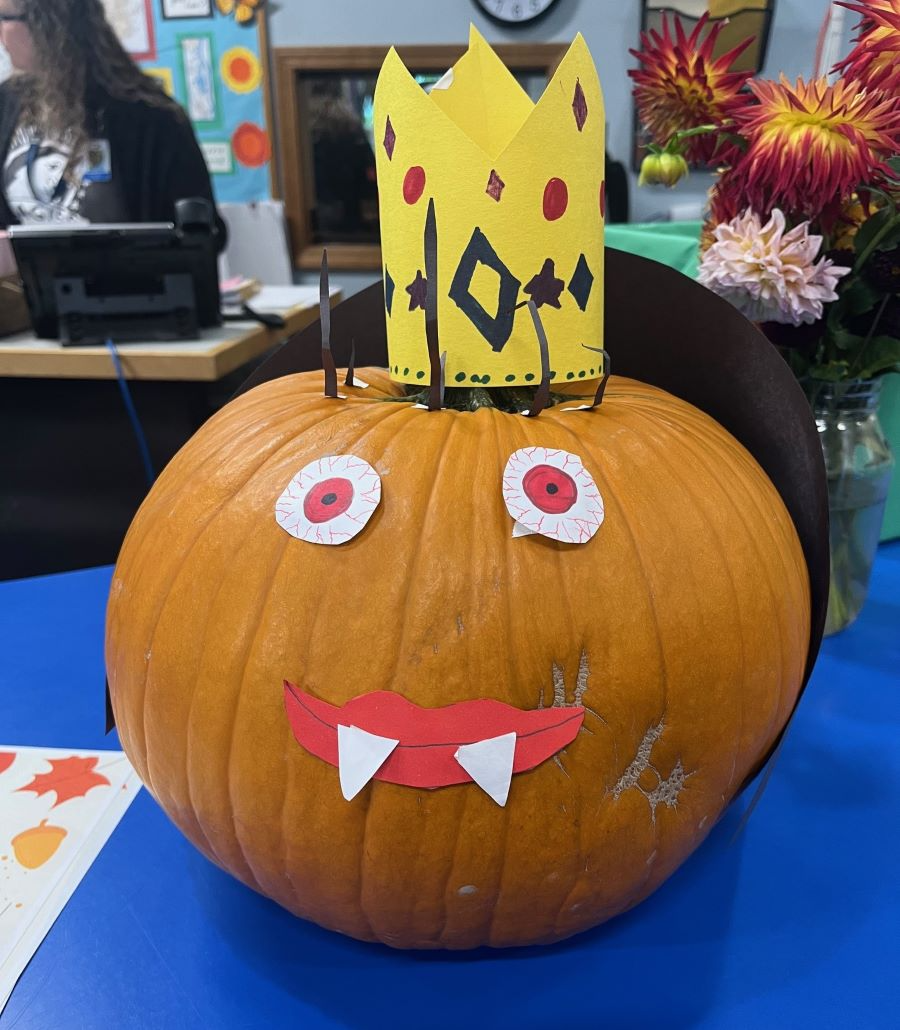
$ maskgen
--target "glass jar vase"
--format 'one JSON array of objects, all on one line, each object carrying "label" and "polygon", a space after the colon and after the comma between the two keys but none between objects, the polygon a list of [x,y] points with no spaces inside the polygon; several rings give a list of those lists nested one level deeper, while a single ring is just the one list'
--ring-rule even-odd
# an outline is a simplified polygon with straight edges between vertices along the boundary
[{"label": "glass jar vase", "polygon": [[878,418],[882,379],[876,378],[833,383],[814,381],[805,383],[816,422],[825,460],[829,500],[831,579],[825,634],[833,634],[853,623],[864,603],[880,535],[894,459]]}]

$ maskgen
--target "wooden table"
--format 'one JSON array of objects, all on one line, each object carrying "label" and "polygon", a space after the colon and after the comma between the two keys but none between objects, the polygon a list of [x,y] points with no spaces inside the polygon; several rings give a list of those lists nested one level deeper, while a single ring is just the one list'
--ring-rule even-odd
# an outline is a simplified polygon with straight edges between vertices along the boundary
[{"label": "wooden table", "polygon": [[[111,355],[105,347],[62,347],[59,343],[21,334],[0,340],[0,574],[0,580],[114,562],[124,534],[148,488],[141,452],[124,404]],[[318,319],[318,287],[269,287],[251,302],[256,311],[282,314],[286,327],[274,330],[252,321],[235,322],[204,333],[201,340],[118,344],[117,350],[156,475],[213,411],[225,404],[258,360],[286,338]],[[341,298],[341,290],[332,290],[332,305]]]},{"label": "wooden table", "polygon": [[[258,312],[279,314],[286,320],[284,329],[270,329],[254,321],[227,322],[223,326],[203,331],[200,339],[168,342],[141,342],[116,344],[126,378],[133,380],[153,380],[214,382],[262,354],[285,338],[305,328],[318,318],[318,286],[293,287],[265,287],[250,303]],[[0,377],[84,379],[116,379],[116,370],[106,347],[64,347],[56,341],[38,339],[31,333],[20,333],[0,339]],[[332,306],[341,300],[341,290],[335,286],[330,293]]]}]

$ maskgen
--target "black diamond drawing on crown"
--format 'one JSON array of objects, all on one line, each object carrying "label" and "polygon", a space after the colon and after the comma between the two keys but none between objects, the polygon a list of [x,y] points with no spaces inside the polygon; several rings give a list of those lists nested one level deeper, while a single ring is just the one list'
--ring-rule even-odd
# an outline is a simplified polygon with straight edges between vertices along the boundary
[{"label": "black diamond drawing on crown", "polygon": [[[469,319],[495,352],[500,352],[511,336],[517,299],[521,285],[498,256],[484,234],[476,227],[461,258],[449,290],[449,296]],[[497,310],[492,316],[470,292],[472,279],[479,263],[483,264],[496,272],[499,278],[498,289]]]},{"label": "black diamond drawing on crown", "polygon": [[580,255],[573,274],[567,288],[582,311],[585,311],[589,299],[594,279],[583,253]]}]

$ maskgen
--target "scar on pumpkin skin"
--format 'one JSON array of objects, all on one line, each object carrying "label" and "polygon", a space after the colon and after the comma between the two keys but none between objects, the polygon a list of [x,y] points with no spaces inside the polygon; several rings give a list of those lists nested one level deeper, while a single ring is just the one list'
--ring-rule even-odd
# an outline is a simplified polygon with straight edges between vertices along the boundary
[{"label": "scar on pumpkin skin", "polygon": [[[597,712],[585,704],[583,699],[586,691],[590,674],[590,669],[586,649],[582,649],[580,656],[573,701],[570,705],[566,699],[565,675],[563,670],[556,662],[552,662],[552,673],[554,696],[552,707],[572,707],[579,706],[584,708],[586,712],[596,717],[599,721],[608,726],[607,721]],[[544,696],[542,687],[539,697],[537,708],[544,709]],[[593,736],[593,731],[581,724],[580,730]]]},{"label": "scar on pumpkin skin", "polygon": [[[669,775],[664,779],[659,771],[651,762],[653,746],[662,735],[666,726],[661,721],[648,729],[639,746],[635,757],[613,789],[613,798],[617,801],[626,790],[635,789],[645,796],[650,807],[652,824],[655,825],[655,816],[658,805],[664,804],[671,809],[677,808],[677,802],[686,780],[694,775],[696,771],[685,773],[680,757]],[[648,770],[657,777],[657,785],[651,790],[645,789],[639,782],[641,776]]]}]

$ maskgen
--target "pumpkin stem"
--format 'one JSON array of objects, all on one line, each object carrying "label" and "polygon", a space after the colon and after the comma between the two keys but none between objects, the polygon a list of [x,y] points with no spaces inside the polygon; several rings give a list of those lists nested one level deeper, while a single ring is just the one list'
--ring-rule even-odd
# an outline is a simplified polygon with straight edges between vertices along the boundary
[{"label": "pumpkin stem", "polygon": [[[445,387],[442,408],[463,411],[475,411],[481,408],[493,408],[511,414],[519,414],[525,410],[530,410],[535,404],[536,389],[527,387],[486,388],[482,387]],[[380,398],[382,402],[417,403],[427,407],[430,389],[407,385],[404,396]],[[576,395],[550,392],[548,406],[578,399]]]}]

